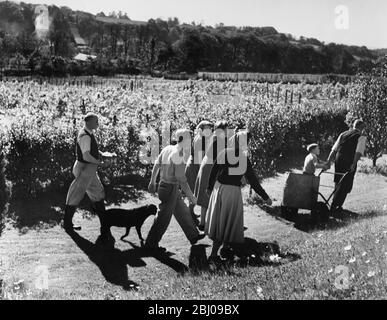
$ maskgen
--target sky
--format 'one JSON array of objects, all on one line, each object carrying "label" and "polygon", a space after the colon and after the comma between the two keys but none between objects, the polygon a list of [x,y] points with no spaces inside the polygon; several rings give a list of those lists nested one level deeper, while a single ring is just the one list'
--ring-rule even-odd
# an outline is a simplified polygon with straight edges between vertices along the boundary
[{"label": "sky", "polygon": [[381,0],[87,0],[24,0],[24,2],[39,4],[54,4],[58,6],[67,6],[74,10],[80,10],[95,14],[102,11],[107,14],[113,11],[125,11],[132,20],[148,21],[150,19],[176,17],[182,22],[190,23],[194,21],[205,25],[213,25],[222,23],[226,25],[245,26],[273,26],[278,32],[289,33],[297,37],[303,36],[315,38],[326,43],[333,42],[351,45],[366,46],[371,49],[378,48],[387,48],[387,0]]}]

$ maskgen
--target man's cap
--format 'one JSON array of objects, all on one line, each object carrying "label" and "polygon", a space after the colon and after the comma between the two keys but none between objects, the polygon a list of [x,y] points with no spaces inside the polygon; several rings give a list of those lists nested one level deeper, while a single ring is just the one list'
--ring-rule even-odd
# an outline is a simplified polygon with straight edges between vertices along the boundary
[{"label": "man's cap", "polygon": [[187,129],[178,129],[173,136],[174,136],[173,138],[179,143],[183,142],[186,139],[191,139],[191,135],[194,133],[191,130]]},{"label": "man's cap", "polygon": [[358,129],[365,126],[365,124],[363,120],[359,119],[357,119],[354,123],[354,125],[353,123],[354,128]]},{"label": "man's cap", "polygon": [[314,144],[311,144],[307,146],[307,151],[310,152],[314,149],[318,147],[318,144],[316,143],[312,143]]},{"label": "man's cap", "polygon": [[97,118],[98,120],[98,115],[94,113],[90,112],[88,113],[84,116],[84,121],[86,122],[93,118]]},{"label": "man's cap", "polygon": [[205,128],[203,127],[209,126],[207,127],[212,127],[214,126],[212,122],[205,120],[202,121],[197,125],[196,130],[200,130],[198,129],[202,130]]}]

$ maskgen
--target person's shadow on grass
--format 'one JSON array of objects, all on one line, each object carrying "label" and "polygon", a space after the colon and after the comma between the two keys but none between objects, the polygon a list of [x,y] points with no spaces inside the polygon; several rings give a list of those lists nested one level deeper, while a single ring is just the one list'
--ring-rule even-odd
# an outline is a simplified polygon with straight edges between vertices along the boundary
[{"label": "person's shadow on grass", "polygon": [[207,245],[200,245],[192,246],[189,258],[189,267],[192,274],[199,275],[204,272],[212,272],[218,270],[227,271],[230,275],[232,267],[238,267],[243,268],[249,266],[253,266],[258,267],[270,265],[274,266],[295,261],[302,257],[298,254],[286,252],[281,252],[279,245],[275,242],[271,243],[267,242],[263,243],[250,238],[245,238],[243,244],[221,248],[220,254],[223,261],[215,266],[215,270],[211,268],[212,264],[208,262],[206,251],[206,247],[210,247]]},{"label": "person's shadow on grass", "polygon": [[160,254],[150,254],[141,248],[133,244],[132,243],[133,249],[122,251],[114,247],[115,240],[111,238],[107,241],[102,241],[100,237],[97,240],[95,244],[84,238],[75,232],[68,232],[69,235],[76,244],[89,258],[93,263],[97,265],[105,279],[110,283],[121,286],[126,290],[138,290],[139,284],[128,279],[128,265],[132,267],[145,267],[147,263],[141,258],[148,257],[153,257],[174,270],[179,273],[182,273],[189,269],[185,265],[170,256],[174,254],[168,252]]},{"label": "person's shadow on grass", "polygon": [[290,225],[291,224],[297,229],[304,232],[310,232],[322,230],[333,230],[341,228],[346,226],[352,222],[357,220],[368,219],[377,216],[377,213],[372,211],[366,213],[360,214],[352,211],[346,210],[342,210],[335,213],[329,213],[329,217],[324,219],[319,219],[313,218],[311,214],[305,213],[287,214],[281,213],[281,207],[270,207],[262,205],[260,208],[270,215],[278,220]]}]

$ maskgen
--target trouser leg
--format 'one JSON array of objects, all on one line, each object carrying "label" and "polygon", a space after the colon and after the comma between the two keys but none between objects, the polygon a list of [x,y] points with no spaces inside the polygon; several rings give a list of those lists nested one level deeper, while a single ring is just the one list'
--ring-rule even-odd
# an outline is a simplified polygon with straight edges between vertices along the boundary
[{"label": "trouser leg", "polygon": [[73,229],[80,230],[79,226],[74,227],[72,221],[76,208],[79,204],[83,198],[86,192],[88,186],[91,180],[91,176],[85,172],[84,167],[85,169],[86,165],[76,162],[73,168],[73,174],[75,178],[71,184],[68,191],[66,199],[66,203],[64,219],[64,225],[65,229]]},{"label": "trouser leg", "polygon": [[80,227],[78,226],[74,226],[72,222],[73,217],[75,213],[76,208],[77,207],[73,206],[66,205],[65,210],[63,225],[65,229],[66,230],[70,231],[75,229],[76,230],[80,230]]},{"label": "trouser leg", "polygon": [[337,182],[336,187],[336,191],[333,197],[331,208],[333,210],[342,207],[345,201],[347,196],[351,191],[352,190],[355,173],[356,172],[353,172],[344,177],[341,182]]},{"label": "trouser leg", "polygon": [[218,252],[222,244],[222,242],[217,240],[213,240],[213,244],[211,252],[210,257],[216,257],[218,254]]},{"label": "trouser leg", "polygon": [[110,230],[110,226],[107,223],[105,217],[106,219],[106,210],[104,200],[101,200],[97,202],[92,202],[92,208],[94,212],[95,213],[96,213],[99,219],[100,223],[100,230],[101,236],[111,236]]},{"label": "trouser leg", "polygon": [[86,191],[90,199],[93,203],[97,203],[102,202],[102,204],[105,197],[105,193],[104,188],[97,173],[98,172],[94,172],[91,177],[88,185]]},{"label": "trouser leg", "polygon": [[180,191],[178,191],[178,194],[175,208],[174,213],[174,215],[177,221],[185,234],[188,240],[192,242],[199,234],[199,233],[194,222],[187,206],[182,199]]},{"label": "trouser leg", "polygon": [[75,178],[70,186],[68,191],[66,200],[66,204],[72,206],[78,206],[80,202],[81,202],[87,191],[91,182],[92,182],[96,173],[96,166],[81,163],[77,162],[74,166],[73,170],[73,174]]},{"label": "trouser leg", "polygon": [[178,195],[177,190],[177,186],[168,184],[160,183],[158,191],[159,198],[161,202],[159,205],[159,210],[152,226],[148,234],[146,241],[145,246],[150,248],[157,247],[159,243],[167,229],[171,220],[172,214],[176,206],[177,197]]},{"label": "trouser leg", "polygon": [[347,194],[347,193],[342,190],[338,189],[335,193],[333,197],[333,198],[331,206],[331,210],[335,210],[341,207],[342,207],[343,204],[346,198]]}]

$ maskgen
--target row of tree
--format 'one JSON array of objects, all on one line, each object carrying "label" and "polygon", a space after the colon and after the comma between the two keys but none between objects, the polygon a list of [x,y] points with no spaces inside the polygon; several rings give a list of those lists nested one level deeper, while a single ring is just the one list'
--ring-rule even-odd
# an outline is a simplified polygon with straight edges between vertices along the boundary
[{"label": "row of tree", "polygon": [[5,1],[0,3],[0,60],[5,64],[19,54],[28,61],[30,68],[34,69],[41,56],[60,56],[66,58],[72,58],[77,51],[71,28],[77,28],[81,36],[90,48],[90,52],[115,64],[122,64],[118,69],[127,70],[129,65],[147,72],[182,72],[193,73],[200,71],[255,72],[308,73],[330,73],[353,74],[359,70],[370,69],[378,57],[377,53],[366,48],[333,44],[324,44],[316,39],[303,37],[296,39],[288,34],[278,33],[273,27],[230,27],[221,24],[214,27],[192,24],[181,24],[177,18],[165,20],[157,19],[142,23],[130,20],[124,13],[110,14],[111,22],[98,21],[97,17],[104,17],[103,13],[96,15],[72,10],[66,7],[49,6],[49,11],[51,22],[50,31],[45,42],[36,38],[34,31],[35,5]]}]

